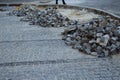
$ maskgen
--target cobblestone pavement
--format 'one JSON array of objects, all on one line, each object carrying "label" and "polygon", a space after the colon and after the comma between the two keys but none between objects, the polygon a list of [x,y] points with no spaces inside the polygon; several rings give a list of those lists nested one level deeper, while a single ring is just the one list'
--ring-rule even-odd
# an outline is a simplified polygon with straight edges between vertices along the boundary
[{"label": "cobblestone pavement", "polygon": [[[0,80],[120,80],[120,61],[108,58],[99,58],[101,59],[95,58],[89,58],[85,59],[77,59],[67,60],[61,61],[63,60],[53,61],[46,61],[35,64],[34,63],[32,64],[25,62],[28,64],[14,65],[0,65],[0,69],[1,73],[0,76]],[[19,63],[14,63],[17,64]]]},{"label": "cobblestone pavement", "polygon": [[[60,33],[65,29],[63,28],[44,28],[36,26],[29,26],[28,23],[20,22],[18,17],[13,16],[9,17],[4,12],[0,12],[0,80],[120,80],[120,55],[116,55],[110,58],[111,57],[103,58],[98,58],[86,55],[80,53],[76,50],[71,49],[71,47],[65,45],[64,43],[61,39]],[[102,0],[97,5],[98,1],[94,0],[89,1],[87,0],[88,2],[85,3],[90,3],[92,4],[85,4],[84,0],[83,2],[79,4],[79,3],[76,5],[85,6],[95,7],[103,9],[103,7],[106,6],[104,9],[108,9],[110,10],[119,12],[119,8],[115,8],[119,5],[117,5],[118,0],[114,0],[115,2],[113,3],[112,0],[109,0],[110,1],[108,4],[108,0],[106,0],[105,2],[107,3],[101,3]],[[110,5],[110,2],[114,4],[112,9],[110,6],[106,5]],[[99,6],[102,5],[101,7]]]}]

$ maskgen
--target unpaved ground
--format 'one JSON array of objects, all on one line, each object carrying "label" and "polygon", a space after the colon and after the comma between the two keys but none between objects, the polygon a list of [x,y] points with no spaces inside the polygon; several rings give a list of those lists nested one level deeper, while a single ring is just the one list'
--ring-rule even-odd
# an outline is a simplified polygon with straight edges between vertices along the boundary
[{"label": "unpaved ground", "polygon": [[86,10],[81,10],[67,9],[58,9],[59,12],[65,16],[66,16],[71,19],[74,20],[78,20],[82,22],[86,22],[94,18],[96,18],[100,15],[95,14],[91,12],[89,12]]}]

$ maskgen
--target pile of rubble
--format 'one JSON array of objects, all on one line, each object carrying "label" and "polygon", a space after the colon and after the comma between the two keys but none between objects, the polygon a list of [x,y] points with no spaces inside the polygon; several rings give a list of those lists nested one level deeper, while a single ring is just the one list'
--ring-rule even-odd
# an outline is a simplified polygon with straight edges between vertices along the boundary
[{"label": "pile of rubble", "polygon": [[120,22],[118,20],[114,20],[112,19],[108,16],[106,17],[100,17],[92,20],[88,23],[82,24],[78,24],[76,21],[76,24],[72,24],[68,26],[66,30],[62,33],[63,35],[63,39],[67,45],[71,45],[73,47],[71,48],[78,49],[80,51],[85,53],[88,54],[100,57],[104,57],[109,56],[113,54],[117,54],[120,53]]},{"label": "pile of rubble", "polygon": [[39,10],[37,7],[29,5],[22,5],[24,6],[20,7],[20,9],[14,10],[13,11],[9,13],[9,15],[13,15],[21,17],[24,17],[20,19],[22,20],[21,21],[31,22],[30,23],[30,24],[43,26],[44,27],[58,27],[67,26],[68,22],[69,22],[69,18],[68,18],[64,16],[58,12],[56,7],[51,8],[47,8],[44,10]]},{"label": "pile of rubble", "polygon": [[12,15],[20,17],[29,15],[30,13],[34,13],[33,12],[38,10],[35,6],[27,5],[22,5],[18,7],[16,7],[16,10],[14,10],[8,13],[8,15],[12,16]]},{"label": "pile of rubble", "polygon": [[109,16],[100,16],[99,18],[95,18],[86,23],[82,23],[79,21],[75,20],[71,20],[68,18],[59,13],[60,12],[56,9],[58,8],[48,8],[44,10],[39,10],[37,7],[29,5],[25,5],[18,9],[13,11],[9,13],[9,15],[22,16],[21,21],[31,22],[30,23],[30,24],[43,26],[44,27],[66,27],[65,31],[62,33],[63,37],[63,39],[67,45],[71,45],[73,47],[71,48],[77,49],[81,52],[83,52],[87,54],[94,55],[99,57],[103,57],[113,55],[111,54],[116,54],[120,53],[120,24],[119,20],[114,20]]}]

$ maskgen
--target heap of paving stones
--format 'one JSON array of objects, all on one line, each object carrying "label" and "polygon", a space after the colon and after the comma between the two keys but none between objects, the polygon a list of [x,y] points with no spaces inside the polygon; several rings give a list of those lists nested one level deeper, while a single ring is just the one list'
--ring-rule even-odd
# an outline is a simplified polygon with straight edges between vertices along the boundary
[{"label": "heap of paving stones", "polygon": [[115,20],[113,19],[109,16],[100,16],[99,18],[95,18],[86,23],[80,23],[80,22],[75,20],[71,20],[68,18],[64,16],[58,12],[57,8],[53,7],[54,8],[47,8],[44,10],[39,10],[37,7],[29,5],[25,5],[21,7],[20,8],[20,9],[15,10],[9,13],[9,15],[13,15],[22,17],[21,20],[22,21],[30,22],[30,24],[43,26],[44,27],[61,27],[65,26],[67,27],[63,33],[62,32],[63,38],[63,39],[67,45],[71,45],[73,49],[74,48],[77,49],[81,52],[83,52],[87,54],[96,55],[94,56],[102,57],[109,56],[113,54],[117,54],[120,53],[120,24],[119,20]]},{"label": "heap of paving stones", "polygon": [[38,10],[35,6],[27,5],[22,5],[18,7],[17,6],[16,10],[12,10],[14,11],[8,13],[8,15],[12,16],[13,15],[20,17],[26,16]]},{"label": "heap of paving stones", "polygon": [[71,45],[73,47],[71,48],[77,49],[81,52],[85,52],[84,53],[100,57],[104,57],[109,56],[113,54],[117,54],[120,53],[120,22],[118,20],[114,20],[112,19],[108,16],[106,17],[101,17],[93,19],[89,22],[88,23],[80,24],[77,22],[68,26],[66,30],[62,33],[63,35],[63,39],[67,45]]},{"label": "heap of paving stones", "polygon": [[66,17],[59,13],[56,7],[47,8],[44,10],[39,10],[37,7],[29,5],[25,5],[23,6],[19,9],[17,10],[13,10],[13,11],[9,13],[9,15],[13,15],[23,17],[22,19],[21,17],[21,21],[31,22],[30,23],[30,24],[35,25],[39,25],[45,27],[58,27],[67,26],[68,22],[69,22],[69,18]]}]

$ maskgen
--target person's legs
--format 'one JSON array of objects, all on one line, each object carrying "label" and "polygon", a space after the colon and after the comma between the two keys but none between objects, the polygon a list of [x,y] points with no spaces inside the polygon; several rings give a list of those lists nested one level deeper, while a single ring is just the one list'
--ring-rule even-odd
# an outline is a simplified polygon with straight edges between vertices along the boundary
[{"label": "person's legs", "polygon": [[56,0],[56,4],[58,4],[58,0]]},{"label": "person's legs", "polygon": [[62,0],[63,4],[66,4],[64,0]]}]

